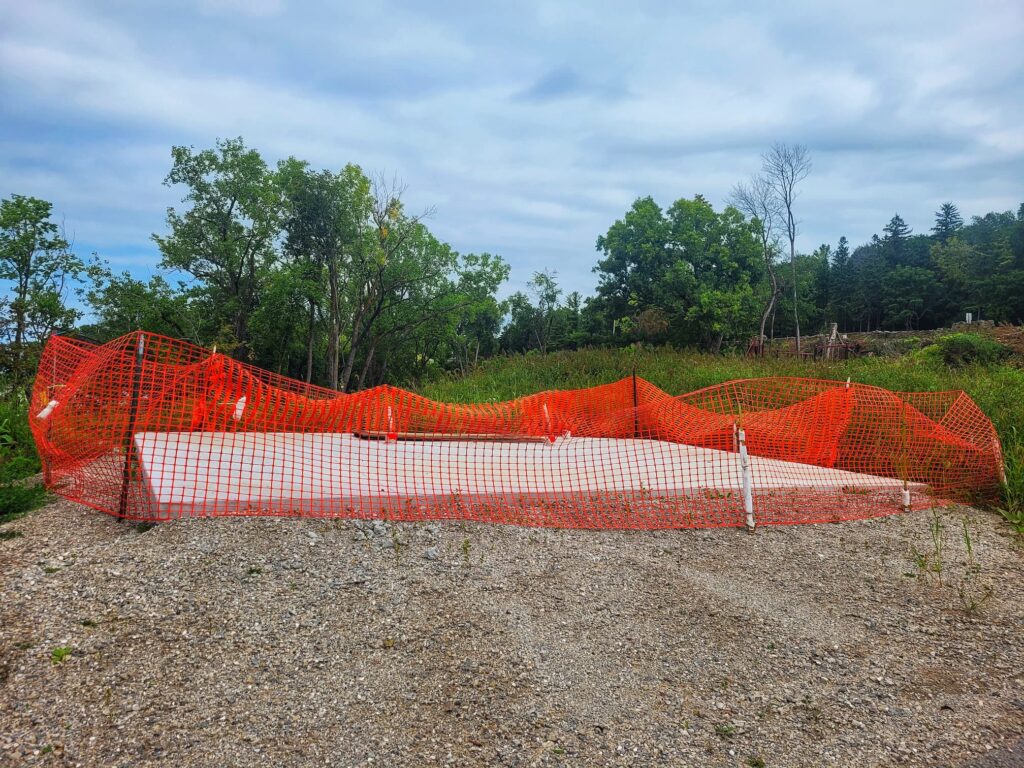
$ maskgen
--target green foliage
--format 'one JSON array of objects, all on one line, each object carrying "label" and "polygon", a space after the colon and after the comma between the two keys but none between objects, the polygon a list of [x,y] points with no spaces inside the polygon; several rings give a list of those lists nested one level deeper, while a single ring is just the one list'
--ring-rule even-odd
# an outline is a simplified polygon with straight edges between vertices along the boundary
[{"label": "green foliage", "polygon": [[55,664],[63,664],[72,654],[72,649],[67,646],[59,646],[52,649],[51,654],[51,661]]},{"label": "green foliage", "polygon": [[962,521],[962,534],[966,555],[963,574],[957,586],[957,591],[964,611],[972,614],[979,611],[994,594],[994,589],[991,583],[982,579],[982,568],[976,557],[967,519],[965,517]]},{"label": "green foliage", "polygon": [[957,234],[963,227],[963,219],[956,205],[951,202],[945,202],[935,216],[935,224],[932,231],[938,241],[945,244],[949,239]]},{"label": "green foliage", "polygon": [[55,329],[71,326],[80,314],[64,305],[68,283],[76,278],[82,267],[81,262],[69,251],[70,245],[51,218],[52,204],[37,198],[13,195],[0,202],[0,281],[9,281],[9,296],[0,300],[0,338],[8,344],[2,362],[14,388],[22,387],[30,376],[34,361],[32,341],[44,338]]},{"label": "green foliage", "polygon": [[46,494],[43,486],[23,483],[24,479],[39,472],[39,462],[28,425],[27,402],[24,396],[19,395],[0,401],[0,525],[18,519],[42,504]]},{"label": "green foliage", "polygon": [[930,550],[919,550],[912,546],[912,552],[914,564],[925,579],[941,585],[943,580],[944,560],[945,527],[942,521],[940,509],[933,508],[929,528],[931,546]]},{"label": "green foliage", "polygon": [[1015,217],[1013,213],[990,213],[982,217],[975,217],[970,225],[956,229],[954,235],[942,237],[931,247],[931,258],[946,293],[957,305],[956,319],[963,319],[962,311],[971,311],[978,317],[1003,322],[1024,322],[1024,240],[1024,205]]},{"label": "green foliage", "polygon": [[715,732],[722,740],[730,740],[735,734],[735,727],[730,724],[715,724]]},{"label": "green foliage", "polygon": [[38,471],[38,463],[28,424],[27,399],[22,393],[0,400],[0,479],[3,475],[3,467],[8,461],[23,456],[30,460],[30,464],[25,467],[25,472],[7,479],[14,479],[31,475]]},{"label": "green foliage", "polygon": [[615,222],[604,236],[598,238],[597,246],[605,255],[595,269],[599,275],[598,296],[591,310],[612,319],[618,330],[626,331],[627,339],[635,339],[640,317],[653,308],[669,319],[667,329],[672,340],[684,343],[696,342],[716,352],[725,340],[746,336],[756,327],[762,302],[755,289],[765,275],[758,225],[745,220],[739,209],[729,206],[720,214],[700,195],[691,200],[679,199],[664,213],[650,197],[636,200],[623,219]]},{"label": "green foliage", "polygon": [[27,486],[17,485],[0,485],[0,524],[7,523],[22,517],[30,511],[41,505],[46,495],[45,489],[38,485]]},{"label": "green foliage", "polygon": [[933,343],[916,353],[917,359],[942,363],[951,367],[960,367],[973,364],[990,365],[1008,356],[1009,352],[1004,346],[989,338],[972,333],[956,333],[942,336]]},{"label": "green foliage", "polygon": [[1018,534],[1024,536],[1024,432],[1019,431],[1018,425],[1012,424],[1006,427],[1005,434],[1001,434],[1002,439],[1006,474],[1006,481],[1004,489],[1004,503],[999,512]]},{"label": "green foliage", "polygon": [[86,268],[89,286],[81,293],[92,310],[95,320],[82,328],[85,335],[98,341],[107,341],[139,329],[201,343],[204,339],[204,328],[209,321],[201,293],[180,283],[175,287],[158,274],[146,282],[135,279],[128,273],[114,274],[107,263],[95,255]]},{"label": "green foliage", "polygon": [[182,185],[187,190],[183,202],[191,206],[182,211],[171,208],[166,212],[169,234],[152,236],[163,255],[161,267],[187,272],[201,282],[211,299],[209,306],[216,313],[208,318],[213,329],[225,324],[231,328],[240,355],[244,357],[249,339],[249,320],[259,303],[259,296],[275,256],[274,245],[280,229],[283,212],[283,199],[276,177],[257,152],[246,148],[242,138],[217,141],[216,148],[197,152],[188,147],[178,146],[172,148],[173,165],[165,180],[167,186]]}]

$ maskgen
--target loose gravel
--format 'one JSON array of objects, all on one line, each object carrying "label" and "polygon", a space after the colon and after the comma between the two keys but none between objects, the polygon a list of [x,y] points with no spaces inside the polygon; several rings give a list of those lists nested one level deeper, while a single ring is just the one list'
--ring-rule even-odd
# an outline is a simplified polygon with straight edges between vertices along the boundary
[{"label": "loose gravel", "polygon": [[[290,519],[194,520],[141,529],[67,502],[57,502],[1,529],[23,534],[0,541],[0,765],[11,766],[584,766],[1008,766],[1024,764],[1024,548],[994,515],[963,509],[941,512],[943,554],[936,556],[929,511],[855,523],[761,528],[752,536],[737,530],[630,532],[559,531],[445,522],[425,525]],[[963,521],[971,534],[974,568],[965,549]]]}]

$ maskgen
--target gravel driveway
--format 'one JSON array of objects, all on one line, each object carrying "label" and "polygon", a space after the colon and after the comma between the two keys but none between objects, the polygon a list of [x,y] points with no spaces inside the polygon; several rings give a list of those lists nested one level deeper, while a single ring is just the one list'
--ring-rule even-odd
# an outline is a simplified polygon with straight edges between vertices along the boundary
[{"label": "gravel driveway", "polygon": [[[941,515],[943,552],[936,556],[929,511],[855,523],[734,530],[646,532],[557,531],[452,523],[424,525],[264,519],[193,520],[141,530],[70,503],[58,502],[0,529],[24,534],[0,543],[0,764],[53,766],[646,765],[725,766],[1007,766],[1024,764],[1024,548],[995,516],[964,509]],[[967,519],[978,571],[968,569],[962,521]]]}]

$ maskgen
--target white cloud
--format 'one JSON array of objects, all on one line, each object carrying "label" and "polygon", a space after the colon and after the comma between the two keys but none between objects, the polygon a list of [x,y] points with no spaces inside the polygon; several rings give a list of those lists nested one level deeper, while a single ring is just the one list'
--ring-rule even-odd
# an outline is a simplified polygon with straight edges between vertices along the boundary
[{"label": "white cloud", "polygon": [[919,232],[928,229],[936,200],[957,199],[966,214],[1015,207],[1024,196],[1024,52],[1024,11],[1014,2],[985,2],[967,19],[955,3],[873,3],[823,8],[809,0],[773,10],[644,1],[617,10],[590,3],[528,2],[514,8],[478,4],[324,3],[289,4],[272,0],[196,0],[193,13],[179,3],[112,6],[39,0],[12,7],[0,38],[0,176],[8,186],[0,195],[21,192],[50,198],[89,247],[119,249],[152,264],[157,259],[148,237],[181,193],[161,187],[172,143],[208,146],[218,137],[242,135],[272,162],[290,153],[330,168],[351,162],[404,177],[412,209],[438,205],[431,227],[458,249],[504,253],[512,262],[514,286],[545,266],[556,266],[568,290],[593,287],[594,240],[640,195],[651,194],[663,204],[701,192],[720,205],[734,182],[758,168],[760,151],[776,139],[808,143],[816,166],[804,189],[800,248],[809,249],[845,234],[857,245],[899,210]]}]

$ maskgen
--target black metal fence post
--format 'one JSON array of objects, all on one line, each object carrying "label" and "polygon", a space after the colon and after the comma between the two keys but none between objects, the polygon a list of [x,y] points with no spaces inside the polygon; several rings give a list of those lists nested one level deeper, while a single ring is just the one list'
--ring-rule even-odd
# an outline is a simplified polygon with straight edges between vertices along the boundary
[{"label": "black metal fence post", "polygon": [[123,446],[124,456],[124,465],[119,505],[119,515],[122,519],[126,516],[134,455],[134,441],[142,377],[145,349],[145,333],[139,330],[139,335],[132,378],[130,397],[128,425],[124,438]]},{"label": "black metal fence post", "polygon": [[637,382],[635,365],[632,370],[632,384],[633,396],[634,418],[634,439],[639,437],[639,433],[638,404]]}]

